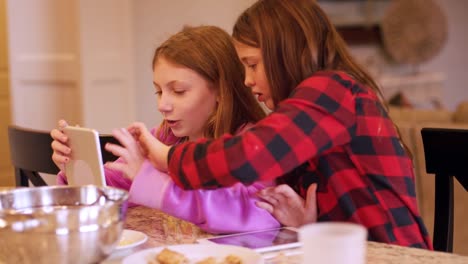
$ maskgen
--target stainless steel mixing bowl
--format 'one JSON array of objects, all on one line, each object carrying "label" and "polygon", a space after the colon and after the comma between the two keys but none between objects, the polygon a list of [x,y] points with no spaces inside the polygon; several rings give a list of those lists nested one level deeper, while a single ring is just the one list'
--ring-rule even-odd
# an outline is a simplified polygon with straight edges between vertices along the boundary
[{"label": "stainless steel mixing bowl", "polygon": [[127,207],[128,193],[117,188],[90,186],[55,186],[51,187],[45,187],[23,188],[4,191],[0,191],[0,263],[96,263],[107,257],[116,246],[122,231]]}]

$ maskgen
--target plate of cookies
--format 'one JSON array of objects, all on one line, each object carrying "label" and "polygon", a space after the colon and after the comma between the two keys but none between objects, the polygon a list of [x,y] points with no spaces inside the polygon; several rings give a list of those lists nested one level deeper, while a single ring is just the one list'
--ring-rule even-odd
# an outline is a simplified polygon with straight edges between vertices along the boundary
[{"label": "plate of cookies", "polygon": [[148,249],[137,252],[124,258],[122,264],[171,264],[175,263],[186,264],[263,264],[264,262],[262,256],[258,253],[250,249],[238,246],[224,245],[191,244],[190,244],[184,244],[180,245],[166,246]]}]

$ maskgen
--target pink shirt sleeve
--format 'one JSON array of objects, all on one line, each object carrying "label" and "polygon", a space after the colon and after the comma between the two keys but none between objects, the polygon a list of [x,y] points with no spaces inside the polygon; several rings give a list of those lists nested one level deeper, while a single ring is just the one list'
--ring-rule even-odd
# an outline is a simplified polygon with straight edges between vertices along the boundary
[{"label": "pink shirt sleeve", "polygon": [[176,217],[189,221],[197,225],[204,230],[211,233],[227,233],[244,232],[279,227],[279,223],[271,214],[255,205],[256,198],[255,194],[260,190],[273,184],[259,182],[246,186],[239,184],[230,187],[211,190],[184,190],[177,186],[171,178],[166,174],[157,170],[146,160],[135,179],[130,189],[130,202],[158,209]]},{"label": "pink shirt sleeve", "polygon": [[56,181],[57,185],[66,185],[68,184],[67,179],[64,172],[62,171],[60,171],[57,176]]}]

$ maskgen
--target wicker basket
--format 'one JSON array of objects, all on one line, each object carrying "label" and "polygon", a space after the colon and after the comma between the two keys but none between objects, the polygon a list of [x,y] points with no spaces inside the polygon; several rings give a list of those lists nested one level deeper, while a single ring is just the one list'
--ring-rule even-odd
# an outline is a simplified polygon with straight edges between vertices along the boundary
[{"label": "wicker basket", "polygon": [[415,65],[420,64],[429,60],[438,54],[443,47],[447,39],[447,20],[443,12],[437,4],[432,0],[393,0],[383,18],[381,24],[381,28],[383,43],[386,50],[393,59],[398,63]]}]

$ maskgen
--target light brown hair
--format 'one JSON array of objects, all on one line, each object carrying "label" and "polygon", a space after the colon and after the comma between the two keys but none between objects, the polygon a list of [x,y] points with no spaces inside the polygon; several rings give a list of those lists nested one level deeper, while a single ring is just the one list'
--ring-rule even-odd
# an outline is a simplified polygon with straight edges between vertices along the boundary
[{"label": "light brown hair", "polygon": [[[244,85],[244,81],[245,73],[232,42],[231,36],[223,30],[214,26],[199,26],[197,27],[185,27],[179,32],[169,38],[156,49],[153,60],[153,69],[159,58],[162,57],[172,63],[186,67],[196,72],[208,82],[212,88],[217,90],[219,101],[218,105],[214,112],[207,122],[205,128],[204,136],[208,138],[216,138],[226,133],[234,134],[243,125],[250,123],[254,123],[265,117],[265,113],[255,99],[249,88]],[[162,122],[160,129],[162,136],[170,134],[170,130],[165,122]],[[173,144],[177,142],[164,142],[167,144]]]},{"label": "light brown hair", "polygon": [[267,80],[269,81],[271,93],[275,106],[282,100],[288,97],[294,88],[301,82],[317,71],[326,70],[340,70],[346,72],[358,81],[374,90],[379,97],[381,94],[377,85],[366,71],[357,64],[348,51],[345,43],[324,12],[314,0],[260,0],[240,15],[234,26],[233,33],[234,39],[249,46],[260,48],[262,52]]}]

